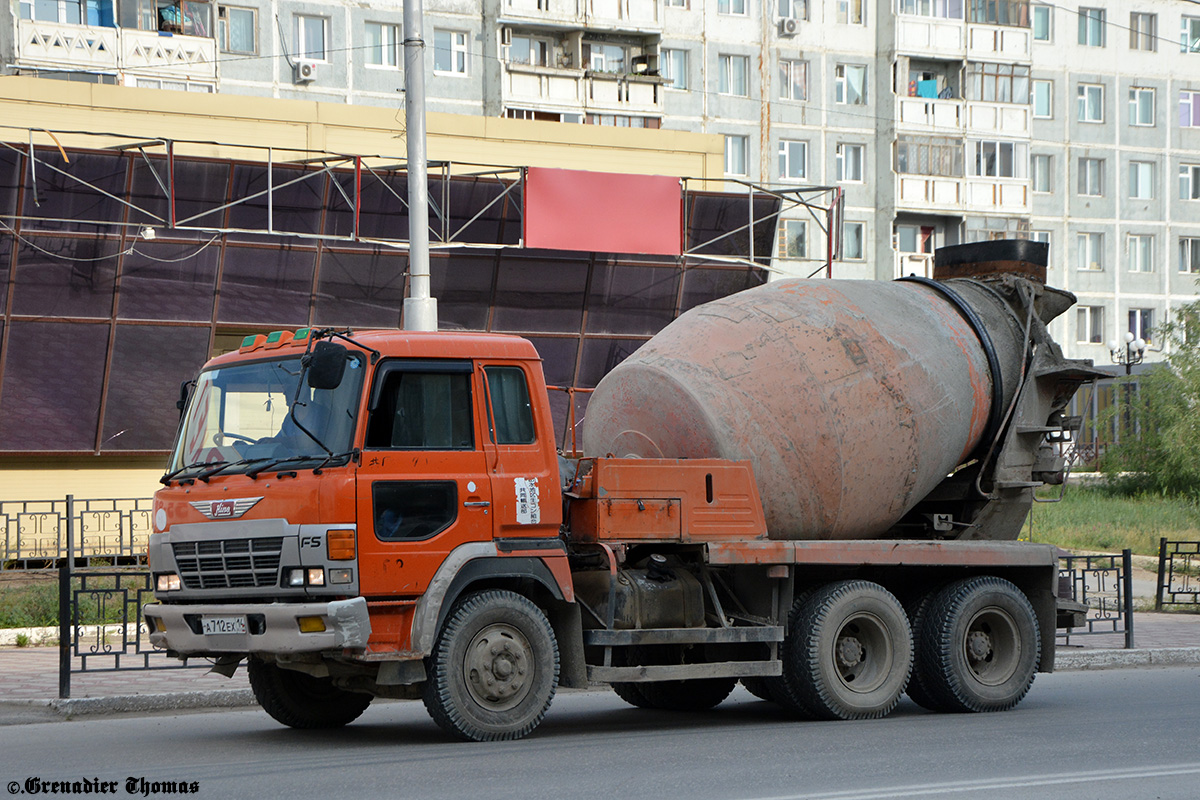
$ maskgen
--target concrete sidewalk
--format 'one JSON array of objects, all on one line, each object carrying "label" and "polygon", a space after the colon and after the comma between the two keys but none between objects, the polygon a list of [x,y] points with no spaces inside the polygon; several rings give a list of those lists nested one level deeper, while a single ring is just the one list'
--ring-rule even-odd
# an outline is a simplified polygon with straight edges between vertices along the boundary
[{"label": "concrete sidewalk", "polygon": [[[205,667],[84,672],[71,674],[70,698],[59,699],[59,655],[56,647],[15,648],[0,648],[0,724],[67,718],[78,715],[248,706],[254,703],[244,666],[230,679],[208,672]],[[1140,612],[1134,614],[1135,650],[1124,649],[1124,634],[1072,635],[1069,645],[1060,640],[1056,656],[1057,670],[1077,670],[1200,664],[1200,615]],[[88,656],[88,670],[112,665],[112,657]],[[179,663],[155,656],[154,662],[165,667]],[[80,659],[75,658],[74,669],[81,668]],[[140,663],[133,659],[124,659],[126,664]]]}]

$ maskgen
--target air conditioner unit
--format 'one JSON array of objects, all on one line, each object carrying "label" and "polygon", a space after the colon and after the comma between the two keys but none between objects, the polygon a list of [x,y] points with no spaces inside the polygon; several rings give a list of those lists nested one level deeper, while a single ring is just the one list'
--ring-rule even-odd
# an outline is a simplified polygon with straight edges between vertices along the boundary
[{"label": "air conditioner unit", "polygon": [[781,37],[792,37],[798,34],[798,21],[792,18],[779,19],[778,28],[778,32]]},{"label": "air conditioner unit", "polygon": [[293,66],[294,74],[294,83],[298,84],[309,83],[316,79],[317,68],[317,64],[313,62],[298,62]]}]

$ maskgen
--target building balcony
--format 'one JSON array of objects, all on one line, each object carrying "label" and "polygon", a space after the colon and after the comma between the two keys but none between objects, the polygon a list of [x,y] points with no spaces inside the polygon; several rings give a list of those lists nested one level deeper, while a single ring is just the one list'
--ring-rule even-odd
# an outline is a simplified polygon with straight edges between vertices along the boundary
[{"label": "building balcony", "polygon": [[14,62],[15,67],[116,74],[123,76],[126,72],[143,76],[216,82],[216,47],[214,39],[124,28],[94,27],[20,19],[17,26],[17,44]]},{"label": "building balcony", "polygon": [[1008,62],[1027,62],[1031,60],[1032,35],[1031,29],[1024,27],[970,24],[967,28],[967,57],[972,60]]},{"label": "building balcony", "polygon": [[898,52],[916,56],[949,59],[962,59],[966,51],[966,25],[963,20],[902,14],[896,16],[896,44]]},{"label": "building balcony", "polygon": [[961,133],[964,125],[963,100],[901,96],[897,98],[897,127],[914,132],[948,134]]},{"label": "building balcony", "polygon": [[946,214],[959,214],[963,211],[964,181],[960,178],[906,174],[899,174],[897,178],[897,204],[902,210]]},{"label": "building balcony", "polygon": [[635,116],[661,116],[663,112],[661,77],[607,73],[570,69],[549,68],[519,64],[508,64],[504,71],[504,103],[576,113],[617,114]]},{"label": "building balcony", "polygon": [[997,134],[1007,137],[1022,138],[1029,138],[1031,134],[1031,106],[1025,104],[1007,103],[995,103],[969,100],[966,104],[966,125],[970,133],[986,135]]},{"label": "building balcony", "polygon": [[501,16],[504,24],[528,25],[536,27],[583,30],[605,30],[631,32],[662,32],[659,0],[509,0]]},{"label": "building balcony", "polygon": [[974,178],[965,179],[965,210],[990,213],[1001,212],[1009,214],[1030,214],[1030,188],[1028,179]]},{"label": "building balcony", "polygon": [[894,277],[898,278],[913,275],[920,277],[933,278],[933,255],[921,253],[911,253],[895,252],[894,257]]}]

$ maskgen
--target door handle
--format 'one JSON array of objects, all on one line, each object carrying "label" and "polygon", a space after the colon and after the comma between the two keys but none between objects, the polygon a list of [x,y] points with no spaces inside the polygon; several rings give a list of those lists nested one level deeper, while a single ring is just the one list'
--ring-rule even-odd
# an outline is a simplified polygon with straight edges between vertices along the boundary
[{"label": "door handle", "polygon": [[490,501],[466,501],[463,505],[468,508],[483,507],[490,507]]}]

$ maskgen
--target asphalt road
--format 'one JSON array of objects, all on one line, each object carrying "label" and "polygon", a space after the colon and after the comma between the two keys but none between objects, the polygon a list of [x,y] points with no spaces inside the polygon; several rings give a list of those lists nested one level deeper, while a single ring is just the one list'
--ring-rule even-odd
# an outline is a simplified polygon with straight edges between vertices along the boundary
[{"label": "asphalt road", "polygon": [[1200,667],[1065,673],[1039,676],[1029,697],[1013,712],[982,715],[933,715],[905,701],[889,719],[854,723],[795,722],[740,689],[713,713],[690,715],[632,709],[608,692],[561,693],[542,726],[528,740],[490,745],[449,742],[427,717],[420,703],[377,702],[357,723],[335,732],[301,732],[282,728],[258,710],[133,717],[106,717],[0,727],[0,781],[21,797],[30,777],[49,781],[116,780],[116,796],[130,796],[125,781],[134,777],[134,796],[174,797],[136,780],[196,783],[201,797],[268,798],[344,797],[363,798],[626,798],[872,800],[887,798],[1197,798],[1200,788]]}]

